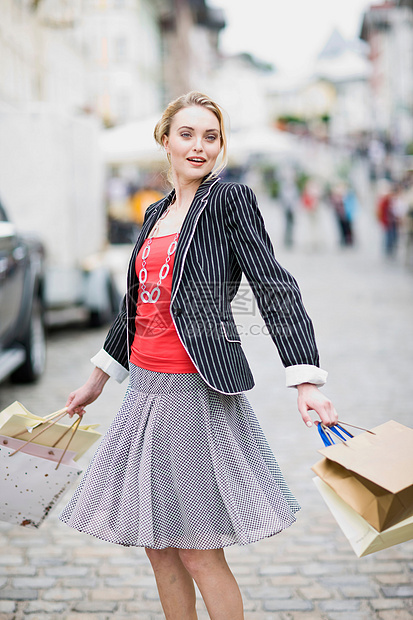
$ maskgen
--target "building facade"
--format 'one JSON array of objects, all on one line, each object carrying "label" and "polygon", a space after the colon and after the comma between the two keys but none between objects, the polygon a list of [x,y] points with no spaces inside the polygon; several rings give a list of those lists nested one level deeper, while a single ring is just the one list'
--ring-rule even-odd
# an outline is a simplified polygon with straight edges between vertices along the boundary
[{"label": "building facade", "polygon": [[164,14],[161,21],[163,66],[164,104],[190,90],[207,90],[216,67],[220,64],[219,43],[219,33],[225,26],[225,19],[222,11],[208,6],[205,0],[172,0],[168,10]]},{"label": "building facade", "polygon": [[81,5],[78,0],[68,3],[63,0],[28,1],[2,0],[0,26],[0,105],[6,108],[21,108],[36,102],[48,103],[52,107],[59,110],[83,109],[88,103],[87,84],[88,63],[81,41],[77,35],[77,28],[81,15]]},{"label": "building facade", "polygon": [[329,84],[334,90],[335,95],[330,108],[326,111],[329,117],[329,138],[336,143],[342,142],[346,143],[348,139],[352,140],[372,130],[371,113],[371,98],[369,86],[369,80],[371,73],[371,64],[368,57],[369,49],[365,42],[358,40],[347,40],[335,29],[315,62],[313,76],[319,82]]},{"label": "building facade", "polygon": [[67,111],[86,111],[99,117],[107,127],[141,119],[158,112],[166,102],[189,90],[204,87],[219,61],[218,44],[219,33],[225,24],[221,10],[209,8],[204,0],[2,0],[2,13],[0,23],[0,103],[14,108],[39,102]]},{"label": "building facade", "polygon": [[402,148],[413,139],[413,14],[411,3],[403,2],[386,2],[382,4],[372,5],[364,16],[361,31],[361,38],[369,44],[372,69],[370,84],[372,106],[371,110],[375,133],[385,136],[395,147]]},{"label": "building facade", "polygon": [[82,21],[79,34],[90,60],[89,81],[89,95],[93,111],[101,117],[107,126],[119,124],[147,116],[160,108],[163,94],[162,77],[162,47],[160,26],[162,14],[169,6],[169,0],[84,0],[83,4]]}]

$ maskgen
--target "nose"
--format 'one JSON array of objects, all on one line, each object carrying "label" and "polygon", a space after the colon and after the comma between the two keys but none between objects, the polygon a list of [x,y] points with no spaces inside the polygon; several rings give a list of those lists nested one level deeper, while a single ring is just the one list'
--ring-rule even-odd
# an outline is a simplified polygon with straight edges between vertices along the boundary
[{"label": "nose", "polygon": [[202,138],[200,135],[198,138],[197,136],[195,143],[192,150],[199,151],[203,150],[202,143]]}]

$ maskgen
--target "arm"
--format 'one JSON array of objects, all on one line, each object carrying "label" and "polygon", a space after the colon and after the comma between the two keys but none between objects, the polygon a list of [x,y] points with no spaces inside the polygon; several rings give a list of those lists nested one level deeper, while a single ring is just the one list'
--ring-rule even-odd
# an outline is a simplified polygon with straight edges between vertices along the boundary
[{"label": "arm", "polygon": [[104,386],[109,378],[109,375],[104,372],[99,368],[96,367],[92,372],[87,382],[80,388],[70,394],[66,403],[66,405],[70,418],[75,414],[82,416],[85,412],[85,407],[93,402],[98,398],[102,391]]},{"label": "arm", "polygon": [[310,426],[311,420],[308,411],[315,410],[325,424],[335,423],[337,415],[329,400],[320,393],[316,386],[325,384],[327,373],[319,368],[319,358],[315,340],[313,325],[304,307],[297,282],[277,261],[254,194],[249,187],[241,185],[234,185],[229,192],[226,208],[226,216],[231,246],[243,271],[247,278],[256,298],[261,315],[278,350],[283,364],[286,368],[287,386],[298,386],[298,407],[304,422]]},{"label": "arm", "polygon": [[[261,315],[278,350],[283,364],[288,369],[297,366],[299,374],[297,383],[288,382],[289,386],[305,382],[314,369],[319,370],[319,359],[312,323],[304,307],[298,285],[290,273],[278,263],[254,194],[248,186],[235,185],[230,189],[226,207],[226,216],[231,246],[256,298]],[[321,385],[325,382],[320,376],[320,381],[310,381]]]},{"label": "arm", "polygon": [[311,427],[313,423],[308,411],[315,411],[319,416],[322,422],[328,426],[337,424],[338,420],[338,415],[331,401],[322,394],[316,385],[309,383],[303,383],[298,385],[297,386],[298,396],[297,403],[299,411],[304,422],[309,427]]},{"label": "arm", "polygon": [[108,333],[103,347],[91,360],[95,367],[86,383],[81,387],[70,394],[67,400],[66,405],[70,418],[75,414],[83,416],[85,412],[85,407],[95,401],[101,393],[108,379],[112,376],[119,382],[123,381],[128,374],[127,340],[126,327],[126,297],[125,295],[121,308]]},{"label": "arm", "polygon": [[128,375],[129,371],[127,339],[127,318],[126,295],[125,295],[119,312],[108,332],[103,347],[99,353],[92,358],[92,363],[106,372],[111,376],[114,376],[120,383]]}]

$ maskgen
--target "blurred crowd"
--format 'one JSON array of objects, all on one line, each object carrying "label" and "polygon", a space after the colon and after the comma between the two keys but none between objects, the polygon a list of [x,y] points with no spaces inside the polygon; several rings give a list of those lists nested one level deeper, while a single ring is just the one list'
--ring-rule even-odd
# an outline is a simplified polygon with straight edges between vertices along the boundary
[{"label": "blurred crowd", "polygon": [[353,245],[355,241],[354,230],[354,220],[359,208],[358,198],[354,189],[350,183],[341,179],[331,184],[324,183],[318,178],[297,173],[292,166],[282,167],[279,176],[279,183],[278,196],[284,215],[285,222],[284,237],[284,245],[291,248],[294,243],[294,228],[298,217],[305,218],[305,225],[312,249],[317,249],[323,245],[322,232],[320,228],[320,209],[322,204],[328,205],[335,220],[337,227],[339,244],[344,247]]},{"label": "blurred crowd", "polygon": [[[286,248],[292,248],[297,245],[297,228],[305,232],[307,246],[312,250],[322,249],[326,243],[325,212],[333,223],[328,228],[330,236],[332,225],[336,230],[336,244],[342,248],[352,248],[360,242],[357,220],[361,212],[368,213],[370,226],[380,226],[382,233],[381,251],[386,258],[399,258],[406,266],[413,267],[413,169],[394,175],[392,158],[379,140],[374,140],[365,154],[352,152],[345,165],[334,174],[321,176],[304,169],[296,162],[279,162],[255,167],[255,171],[261,178],[264,191],[280,205],[284,222],[283,229],[283,243]],[[158,172],[147,175],[138,181],[127,179],[114,172],[107,181],[108,236],[111,243],[133,243],[141,226],[146,208],[165,194],[165,180]],[[227,167],[221,175],[227,181],[248,182],[254,187],[251,177],[254,165],[243,167]],[[364,175],[368,190],[368,200],[366,205],[366,194],[360,197],[360,188],[355,180],[354,169],[362,161],[364,165]]]},{"label": "blurred crowd", "polygon": [[410,267],[413,267],[413,170],[407,172],[403,178],[399,181],[391,181],[386,179],[379,181],[376,204],[376,214],[383,231],[383,250],[386,256],[391,257],[395,257],[398,253],[402,253],[405,264]]},{"label": "blurred crowd", "polygon": [[[344,248],[350,248],[358,244],[357,218],[361,211],[367,212],[369,225],[381,227],[381,251],[386,258],[397,258],[408,267],[413,268],[413,169],[405,171],[395,181],[386,166],[378,170],[376,157],[373,173],[371,167],[369,177],[366,181],[368,185],[368,202],[365,193],[361,199],[359,189],[353,179],[353,170],[349,169],[346,174],[338,175],[335,179],[331,180],[307,174],[295,166],[288,164],[266,171],[266,186],[271,196],[277,200],[282,210],[284,221],[283,241],[285,247],[292,248],[296,243],[296,230],[298,226],[305,231],[308,244],[311,249],[321,249],[325,244],[325,229],[321,221],[321,213],[329,213],[334,220],[337,233],[337,244]],[[388,159],[382,158],[380,165],[388,163]],[[372,160],[367,160],[370,165]]]}]

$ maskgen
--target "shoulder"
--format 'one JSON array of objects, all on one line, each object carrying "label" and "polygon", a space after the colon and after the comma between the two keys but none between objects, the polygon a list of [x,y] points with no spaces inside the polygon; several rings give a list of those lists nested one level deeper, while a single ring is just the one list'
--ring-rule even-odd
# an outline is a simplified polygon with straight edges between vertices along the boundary
[{"label": "shoulder", "polygon": [[217,182],[214,187],[216,192],[221,193],[236,195],[238,194],[243,195],[254,195],[253,191],[248,185],[232,181],[224,181],[219,178]]},{"label": "shoulder", "polygon": [[223,221],[230,231],[239,230],[257,231],[260,235],[265,228],[264,220],[258,204],[257,198],[252,188],[245,184],[233,182],[222,182],[220,192],[224,195],[224,199],[220,201],[220,215]]},{"label": "shoulder", "polygon": [[241,212],[245,214],[245,215],[259,212],[258,203],[256,195],[252,188],[245,184],[234,182],[222,182],[218,185],[222,186],[221,192],[225,195],[225,211],[234,214]]},{"label": "shoulder", "polygon": [[243,207],[248,209],[248,207],[255,208],[257,204],[257,199],[253,190],[247,185],[235,182],[227,182],[219,180],[213,187],[211,193],[211,199],[220,202],[222,206],[227,209],[232,207],[236,208],[242,205]]},{"label": "shoulder", "polygon": [[159,207],[162,207],[166,202],[170,202],[172,199],[173,192],[171,191],[157,201],[149,205],[148,210],[155,210]]},{"label": "shoulder", "polygon": [[161,207],[162,207],[169,198],[169,195],[167,195],[162,198],[154,203],[151,204],[146,208],[145,213],[145,218],[155,212]]}]

